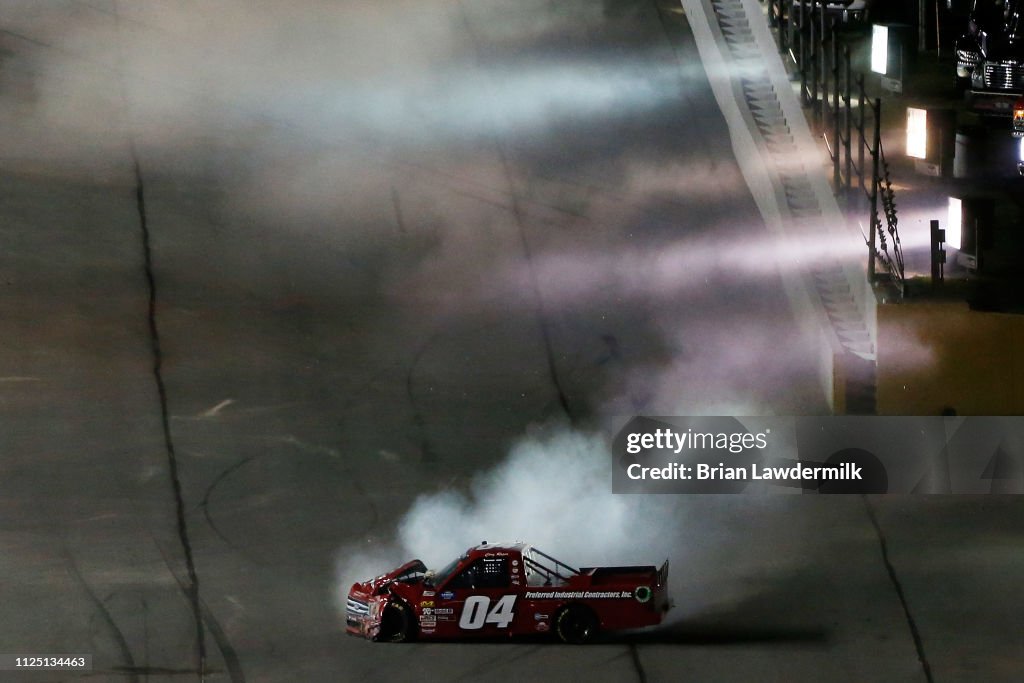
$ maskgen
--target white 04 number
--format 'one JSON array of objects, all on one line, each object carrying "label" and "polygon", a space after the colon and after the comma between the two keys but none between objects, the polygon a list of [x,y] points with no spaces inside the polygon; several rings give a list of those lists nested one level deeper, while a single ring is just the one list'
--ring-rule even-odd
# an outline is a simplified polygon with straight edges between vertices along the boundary
[{"label": "white 04 number", "polygon": [[491,608],[491,598],[484,596],[474,596],[467,598],[459,622],[460,628],[470,630],[481,629],[485,624],[492,623],[501,628],[508,628],[514,616],[513,609],[516,597],[515,595],[505,595]]}]

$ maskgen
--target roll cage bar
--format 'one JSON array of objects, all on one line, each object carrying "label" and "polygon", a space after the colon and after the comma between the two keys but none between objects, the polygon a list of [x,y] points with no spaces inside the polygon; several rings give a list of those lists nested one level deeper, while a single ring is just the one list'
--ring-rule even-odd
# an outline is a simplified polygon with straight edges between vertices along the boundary
[{"label": "roll cage bar", "polygon": [[[562,571],[574,576],[581,575],[580,571],[533,547],[529,547],[522,555],[524,565],[534,572],[543,577],[546,584],[551,584],[553,577],[565,583],[569,580],[569,576],[564,575]],[[549,566],[541,560],[537,559],[534,555],[544,558],[554,566]]]}]

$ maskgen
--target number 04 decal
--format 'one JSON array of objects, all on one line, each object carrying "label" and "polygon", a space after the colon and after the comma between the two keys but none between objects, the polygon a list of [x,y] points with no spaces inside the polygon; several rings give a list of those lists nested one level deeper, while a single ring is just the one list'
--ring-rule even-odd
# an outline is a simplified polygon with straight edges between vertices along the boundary
[{"label": "number 04 decal", "polygon": [[474,630],[481,629],[486,623],[493,623],[499,628],[507,628],[511,623],[514,616],[514,606],[516,594],[502,596],[491,609],[491,599],[486,596],[471,596],[466,600],[459,622],[459,627],[468,630]]}]

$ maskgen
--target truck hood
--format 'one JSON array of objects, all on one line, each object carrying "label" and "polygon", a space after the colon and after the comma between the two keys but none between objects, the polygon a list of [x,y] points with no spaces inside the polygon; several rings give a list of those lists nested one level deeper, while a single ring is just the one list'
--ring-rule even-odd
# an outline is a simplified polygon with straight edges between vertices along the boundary
[{"label": "truck hood", "polygon": [[410,577],[410,583],[421,581],[423,576],[412,578],[416,574],[426,574],[426,566],[418,559],[410,561],[391,571],[363,582],[357,582],[353,584],[351,592],[363,593],[369,595],[377,594],[384,587],[396,581],[400,581],[404,577]]}]

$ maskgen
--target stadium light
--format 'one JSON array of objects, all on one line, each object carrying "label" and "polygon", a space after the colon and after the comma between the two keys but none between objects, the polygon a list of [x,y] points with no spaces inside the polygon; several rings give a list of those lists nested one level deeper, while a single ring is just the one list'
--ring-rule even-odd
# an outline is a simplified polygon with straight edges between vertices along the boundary
[{"label": "stadium light", "polygon": [[882,90],[901,95],[904,89],[904,73],[914,60],[917,51],[913,49],[913,39],[916,34],[915,27],[906,24],[893,23],[889,24],[872,24],[870,64],[871,71],[880,75],[880,85]]},{"label": "stadium light", "polygon": [[910,157],[923,160],[927,157],[928,147],[928,110],[908,107],[907,112],[907,133],[906,154]]},{"label": "stadium light", "polygon": [[889,58],[889,35],[888,26],[877,24],[873,25],[871,51],[871,67],[872,71],[879,74],[886,75],[887,73]]},{"label": "stadium light", "polygon": [[958,198],[949,196],[949,210],[947,232],[947,244],[957,250],[955,262],[970,270],[977,270],[981,269],[984,251],[993,249],[994,202],[990,197],[968,195]]},{"label": "stadium light", "polygon": [[963,210],[963,203],[961,199],[956,197],[948,197],[948,216],[946,232],[946,244],[960,251],[962,244]]}]

